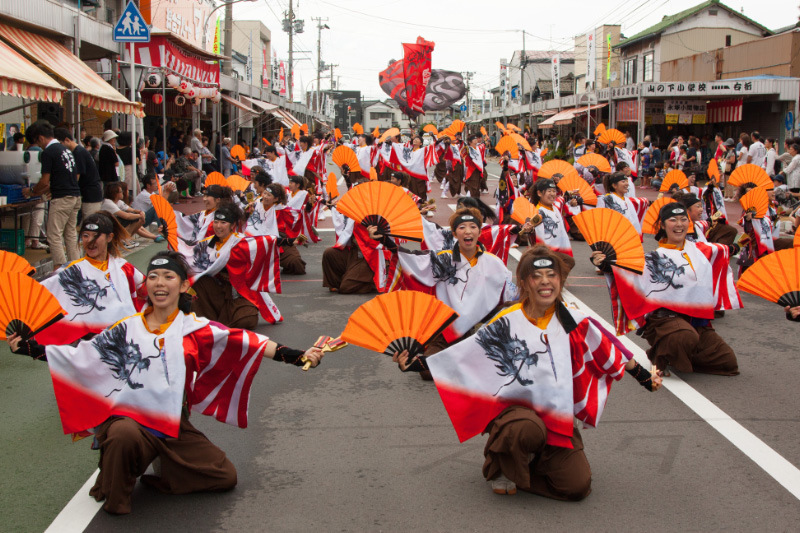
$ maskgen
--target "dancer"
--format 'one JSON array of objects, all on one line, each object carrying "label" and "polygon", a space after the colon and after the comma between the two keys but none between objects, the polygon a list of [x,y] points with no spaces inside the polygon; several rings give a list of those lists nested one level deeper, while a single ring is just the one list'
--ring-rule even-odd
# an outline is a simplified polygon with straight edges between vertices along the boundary
[{"label": "dancer", "polygon": [[631,222],[641,237],[642,235],[642,227],[641,223],[649,203],[646,199],[642,199],[644,204],[644,212],[634,204],[631,198],[626,196],[631,182],[623,172],[616,172],[605,176],[604,181],[604,188],[608,193],[598,197],[597,208],[611,208],[623,215]]},{"label": "dancer", "polygon": [[[302,367],[306,360],[316,367],[324,356],[320,349],[295,350],[248,331],[224,328],[188,312],[189,269],[177,252],[159,252],[148,263],[146,283],[149,300],[144,312],[125,318],[90,341],[83,341],[77,346],[47,346],[13,335],[7,340],[13,352],[48,362],[63,426],[66,433],[93,431],[100,454],[100,472],[90,493],[111,514],[131,513],[131,498],[137,479],[161,492],[171,494],[231,490],[237,483],[237,470],[224,453],[190,423],[189,414],[194,410],[240,427],[246,427],[250,385],[263,357]],[[144,475],[147,468],[157,457],[161,461],[153,475]]]}]

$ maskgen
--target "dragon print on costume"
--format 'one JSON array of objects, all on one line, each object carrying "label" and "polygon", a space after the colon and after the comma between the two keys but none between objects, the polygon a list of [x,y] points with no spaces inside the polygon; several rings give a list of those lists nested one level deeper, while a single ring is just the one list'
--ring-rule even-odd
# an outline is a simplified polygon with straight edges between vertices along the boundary
[{"label": "dragon print on costume", "polygon": [[503,388],[516,382],[524,386],[532,385],[535,381],[520,376],[523,366],[529,367],[538,365],[539,356],[547,352],[530,352],[526,341],[515,334],[512,336],[508,317],[503,317],[480,329],[476,335],[477,344],[486,352],[488,358],[494,362],[498,375],[504,377],[511,377],[510,381],[503,385],[493,396],[497,396]]},{"label": "dragon print on costume", "polygon": [[[123,323],[116,327],[106,330],[92,340],[92,344],[100,354],[101,361],[110,367],[115,378],[134,390],[143,388],[144,384],[134,381],[134,372],[142,373],[150,368],[150,359],[158,358],[158,356],[148,357],[143,357],[142,352],[138,344],[127,340],[127,324]],[[115,392],[119,392],[123,388],[117,388],[106,394],[106,398]]]},{"label": "dragon print on costume", "polygon": [[542,227],[544,231],[547,236],[553,239],[557,238],[556,232],[559,226],[557,221],[548,216],[542,208],[539,211],[542,217]]},{"label": "dragon print on costume", "polygon": [[460,280],[457,276],[457,268],[453,261],[452,254],[448,253],[437,254],[434,250],[429,252],[431,259],[431,265],[433,276],[436,281],[444,281],[451,285],[455,285],[460,281],[466,283],[466,280]]},{"label": "dragon print on costume", "polygon": [[110,283],[105,287],[101,287],[97,281],[84,277],[80,268],[76,266],[72,266],[63,270],[58,276],[58,280],[60,285],[64,291],[70,298],[71,302],[75,307],[88,309],[79,313],[72,314],[68,319],[71,321],[80,316],[85,315],[96,309],[101,312],[106,308],[97,301],[108,296],[108,289],[114,287]]},{"label": "dragon print on costume", "polygon": [[670,258],[660,254],[656,250],[645,254],[645,262],[650,275],[650,282],[657,285],[663,285],[663,288],[653,289],[648,292],[647,296],[653,293],[665,291],[670,288],[679,289],[683,287],[682,284],[675,282],[674,277],[683,275],[687,266],[691,265],[687,262],[683,265],[679,266]]},{"label": "dragon print on costume", "polygon": [[605,207],[613,209],[621,214],[625,215],[627,210],[627,206],[623,204],[622,205],[614,198],[612,194],[608,194],[604,196],[604,203]]},{"label": "dragon print on costume", "polygon": [[209,250],[207,243],[200,243],[194,247],[192,266],[196,272],[202,272],[206,270],[211,266],[213,262],[209,256],[208,252]]}]

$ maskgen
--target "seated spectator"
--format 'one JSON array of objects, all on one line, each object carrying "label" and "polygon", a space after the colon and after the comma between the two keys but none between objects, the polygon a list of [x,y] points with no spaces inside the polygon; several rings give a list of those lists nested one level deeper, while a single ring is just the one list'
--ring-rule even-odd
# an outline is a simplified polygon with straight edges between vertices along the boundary
[{"label": "seated spectator", "polygon": [[[135,233],[145,238],[160,242],[164,239],[159,235],[155,235],[144,228],[146,217],[144,212],[132,208],[122,201],[125,193],[121,182],[114,182],[106,184],[105,193],[105,197],[101,206],[101,210],[106,211],[116,217],[123,227],[132,235]],[[129,249],[134,248],[140,244],[131,239],[123,244]]]},{"label": "seated spectator", "polygon": [[169,165],[164,174],[165,180],[174,181],[179,191],[182,192],[188,189],[189,184],[193,184],[195,188],[193,192],[195,196],[202,196],[201,190],[205,175],[193,162],[198,158],[189,148],[185,148],[182,156]]}]

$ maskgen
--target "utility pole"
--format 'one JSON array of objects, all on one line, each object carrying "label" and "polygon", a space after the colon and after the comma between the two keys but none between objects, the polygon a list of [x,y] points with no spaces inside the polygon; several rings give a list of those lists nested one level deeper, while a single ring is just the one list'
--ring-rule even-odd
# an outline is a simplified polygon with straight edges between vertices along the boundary
[{"label": "utility pole", "polygon": [[466,83],[466,105],[467,107],[466,116],[470,116],[472,113],[471,102],[470,83],[472,76],[476,73],[472,72],[464,72],[464,76]]},{"label": "utility pole", "polygon": [[334,67],[338,67],[340,65],[336,64],[337,65],[332,64],[327,66],[330,68],[331,87],[331,91],[335,90],[334,89],[334,84],[333,71]]},{"label": "utility pole", "polygon": [[288,13],[289,23],[289,58],[288,81],[288,87],[289,101],[293,103],[293,47],[294,19],[293,4],[292,0],[289,0],[289,9]]},{"label": "utility pole", "polygon": [[320,82],[321,72],[324,67],[321,58],[321,31],[324,29],[330,29],[328,25],[321,22],[328,21],[328,18],[312,17],[312,20],[317,20],[318,38],[318,42],[317,53],[318,57],[317,66],[317,88],[315,102],[315,107],[317,112],[320,112],[319,108],[320,104]]},{"label": "utility pole", "polygon": [[522,53],[520,63],[521,70],[520,73],[520,86],[521,90],[520,107],[520,114],[524,122],[524,117],[522,114],[522,109],[524,104],[525,94],[524,85],[525,73],[525,69],[527,62],[526,46],[525,41],[526,34],[525,30],[522,30],[522,38],[523,42],[522,49]]},{"label": "utility pole", "polygon": [[224,31],[225,33],[223,47],[224,45],[224,55],[229,58],[223,62],[223,74],[230,76],[232,72],[231,54],[232,50],[232,22],[233,10],[232,6],[233,2],[229,2],[225,4],[225,26]]}]

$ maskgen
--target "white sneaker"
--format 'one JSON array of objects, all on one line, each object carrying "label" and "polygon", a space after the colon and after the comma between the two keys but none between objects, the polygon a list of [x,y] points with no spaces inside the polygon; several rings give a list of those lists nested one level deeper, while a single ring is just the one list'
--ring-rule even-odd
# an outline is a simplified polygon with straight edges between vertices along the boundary
[{"label": "white sneaker", "polygon": [[506,495],[515,495],[517,491],[516,484],[501,474],[498,478],[488,481],[492,489],[495,494]]},{"label": "white sneaker", "polygon": [[446,190],[443,189],[442,191],[441,198],[443,199],[447,198],[446,193],[447,195]]}]

